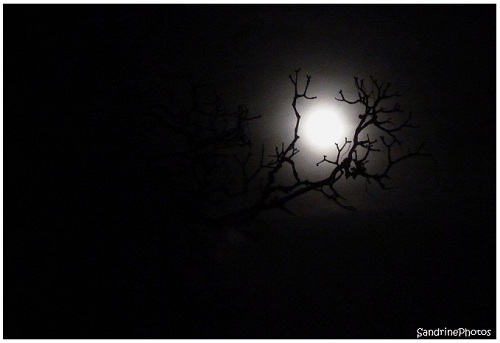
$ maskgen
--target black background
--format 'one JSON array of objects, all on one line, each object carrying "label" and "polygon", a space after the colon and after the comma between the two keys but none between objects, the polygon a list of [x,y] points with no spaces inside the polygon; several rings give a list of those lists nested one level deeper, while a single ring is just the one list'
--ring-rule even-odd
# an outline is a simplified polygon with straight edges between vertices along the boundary
[{"label": "black background", "polygon": [[[225,5],[101,6],[88,5],[4,5],[4,141],[5,152],[4,261],[4,336],[12,338],[413,338],[417,328],[450,328],[491,329],[495,337],[495,91],[495,5],[451,5],[391,6]],[[192,208],[171,188],[177,177],[174,167],[158,167],[147,135],[152,129],[139,120],[150,104],[182,96],[190,80],[202,81],[223,89],[234,103],[244,99],[257,115],[290,92],[287,75],[298,66],[314,77],[349,79],[353,76],[376,74],[400,84],[419,117],[419,139],[426,142],[437,163],[417,163],[403,173],[403,191],[381,208],[369,208],[370,200],[359,200],[360,210],[354,215],[337,210],[294,219],[270,214],[259,226],[257,239],[227,265],[214,263],[204,249],[215,238],[184,226]]]}]

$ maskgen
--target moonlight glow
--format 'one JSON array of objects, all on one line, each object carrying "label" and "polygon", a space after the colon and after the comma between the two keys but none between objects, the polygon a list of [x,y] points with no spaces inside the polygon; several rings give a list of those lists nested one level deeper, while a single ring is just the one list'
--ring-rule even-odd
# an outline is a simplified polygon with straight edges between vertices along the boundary
[{"label": "moonlight glow", "polygon": [[318,107],[314,107],[304,112],[303,119],[302,135],[307,144],[312,146],[317,149],[325,150],[334,148],[335,143],[341,143],[348,134],[346,122],[339,110],[332,106],[320,106]]}]

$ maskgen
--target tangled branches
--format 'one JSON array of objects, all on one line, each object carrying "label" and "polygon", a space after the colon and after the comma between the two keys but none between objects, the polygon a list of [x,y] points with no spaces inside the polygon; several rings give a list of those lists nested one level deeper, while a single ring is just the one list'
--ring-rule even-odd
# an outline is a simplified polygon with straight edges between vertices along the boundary
[{"label": "tangled branches", "polygon": [[[341,90],[336,100],[360,108],[357,117],[357,124],[351,137],[340,144],[336,143],[336,156],[330,159],[326,154],[316,165],[325,164],[332,165],[328,176],[318,180],[311,180],[301,177],[297,168],[296,156],[300,153],[296,145],[300,138],[300,129],[301,115],[297,107],[299,101],[310,101],[317,97],[307,95],[312,76],[307,75],[305,87],[301,90],[299,86],[300,68],[289,76],[294,88],[292,104],[295,121],[293,136],[290,142],[274,148],[274,153],[265,158],[265,148],[262,144],[259,164],[250,171],[250,161],[252,156],[251,141],[247,133],[248,122],[260,117],[249,117],[247,107],[240,106],[236,112],[227,112],[222,104],[221,98],[217,95],[215,102],[206,104],[211,109],[205,110],[194,94],[192,108],[180,116],[181,120],[166,119],[165,124],[184,137],[189,149],[182,154],[190,161],[196,181],[195,196],[210,202],[226,197],[232,199],[242,196],[253,200],[241,203],[240,209],[224,215],[224,218],[242,216],[252,218],[264,210],[279,209],[291,213],[287,208],[287,204],[294,199],[312,191],[319,192],[342,208],[349,210],[355,210],[338,191],[338,183],[341,179],[362,178],[368,183],[376,183],[382,189],[388,189],[386,182],[392,169],[401,162],[412,157],[428,155],[423,152],[423,145],[414,151],[409,149],[401,154],[402,141],[399,134],[404,130],[418,128],[411,123],[412,116],[411,112],[404,116],[404,112],[395,100],[400,97],[399,93],[390,91],[390,83],[382,83],[372,77],[367,81],[354,77],[354,83],[357,97],[349,100]],[[377,158],[379,168],[371,168],[371,158]],[[289,169],[291,173],[289,178],[277,177]],[[229,174],[238,182],[229,182]]]}]

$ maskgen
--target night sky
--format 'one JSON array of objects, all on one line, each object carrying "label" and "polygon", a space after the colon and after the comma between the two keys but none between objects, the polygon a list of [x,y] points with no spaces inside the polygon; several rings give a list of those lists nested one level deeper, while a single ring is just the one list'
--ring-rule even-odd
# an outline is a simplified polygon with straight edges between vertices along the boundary
[{"label": "night sky", "polygon": [[[496,124],[495,5],[9,5],[4,5],[4,144],[5,148],[4,295],[4,338],[416,338],[416,329],[488,329],[496,336],[495,252]],[[415,150],[422,142],[427,156],[409,159],[391,170],[390,190],[383,191],[358,179],[339,182],[339,191],[357,211],[347,211],[313,190],[286,205],[296,216],[276,209],[262,212],[251,224],[238,221],[215,228],[199,218],[213,218],[253,201],[257,193],[250,191],[240,200],[227,199],[212,206],[205,204],[190,175],[197,169],[184,152],[189,143],[168,125],[182,119],[179,109],[192,106],[195,85],[206,100],[220,93],[228,112],[245,105],[252,120],[244,127],[252,142],[251,167],[258,163],[262,143],[267,155],[294,137],[293,85],[288,77],[300,67],[299,86],[304,87],[307,74],[312,76],[308,94],[317,100],[300,99],[299,110],[305,119],[315,106],[338,106],[346,126],[353,128],[360,109],[335,101],[341,89],[347,98],[355,97],[354,77],[390,82],[404,111],[411,111],[418,129],[405,130],[401,137],[405,146]],[[335,158],[335,146],[321,150],[299,138],[295,160],[302,178],[317,179],[327,175],[332,166],[316,165],[324,156]],[[232,186],[238,171],[230,165],[217,174],[218,181]],[[369,165],[382,165],[384,161],[374,155]],[[284,182],[294,180],[290,170],[284,170]],[[242,161],[247,153],[235,152]]]}]

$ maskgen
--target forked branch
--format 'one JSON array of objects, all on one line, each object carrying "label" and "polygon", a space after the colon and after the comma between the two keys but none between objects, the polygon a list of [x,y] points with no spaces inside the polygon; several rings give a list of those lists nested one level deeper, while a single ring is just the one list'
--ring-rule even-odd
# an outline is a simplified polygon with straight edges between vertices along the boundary
[{"label": "forked branch", "polygon": [[[355,210],[339,192],[337,188],[339,180],[362,178],[368,183],[374,182],[383,189],[387,189],[386,181],[390,179],[389,175],[394,166],[407,159],[419,156],[429,156],[423,150],[423,145],[413,151],[409,148],[405,153],[401,153],[402,141],[400,135],[403,130],[418,128],[412,122],[412,112],[405,116],[397,100],[401,94],[392,91],[390,83],[383,83],[372,77],[367,81],[355,77],[354,82],[356,98],[348,99],[340,89],[338,101],[354,106],[360,110],[357,115],[357,125],[349,138],[345,137],[342,143],[335,143],[336,153],[333,159],[325,155],[316,165],[325,164],[331,167],[327,177],[317,180],[309,180],[300,175],[296,158],[300,152],[297,147],[300,136],[301,115],[297,107],[299,101],[311,101],[317,97],[307,95],[312,76],[306,75],[305,86],[299,87],[299,68],[289,78],[293,86],[293,96],[291,102],[295,123],[292,139],[287,144],[283,143],[266,157],[265,148],[262,144],[258,163],[251,172],[252,147],[247,124],[261,116],[249,116],[249,110],[242,105],[234,112],[227,112],[221,98],[217,93],[213,102],[201,102],[197,91],[193,91],[192,106],[189,110],[180,112],[180,116],[162,116],[164,124],[185,139],[186,149],[180,153],[190,164],[189,172],[193,174],[198,187],[194,187],[195,196],[209,203],[220,201],[221,196],[230,199],[255,195],[250,202],[242,202],[239,210],[223,216],[221,220],[242,216],[252,218],[264,210],[279,209],[291,213],[286,205],[294,199],[312,191],[318,192],[344,209]],[[229,183],[228,176],[239,181]],[[370,163],[375,157],[380,163]],[[260,183],[255,185],[260,176]]]}]

